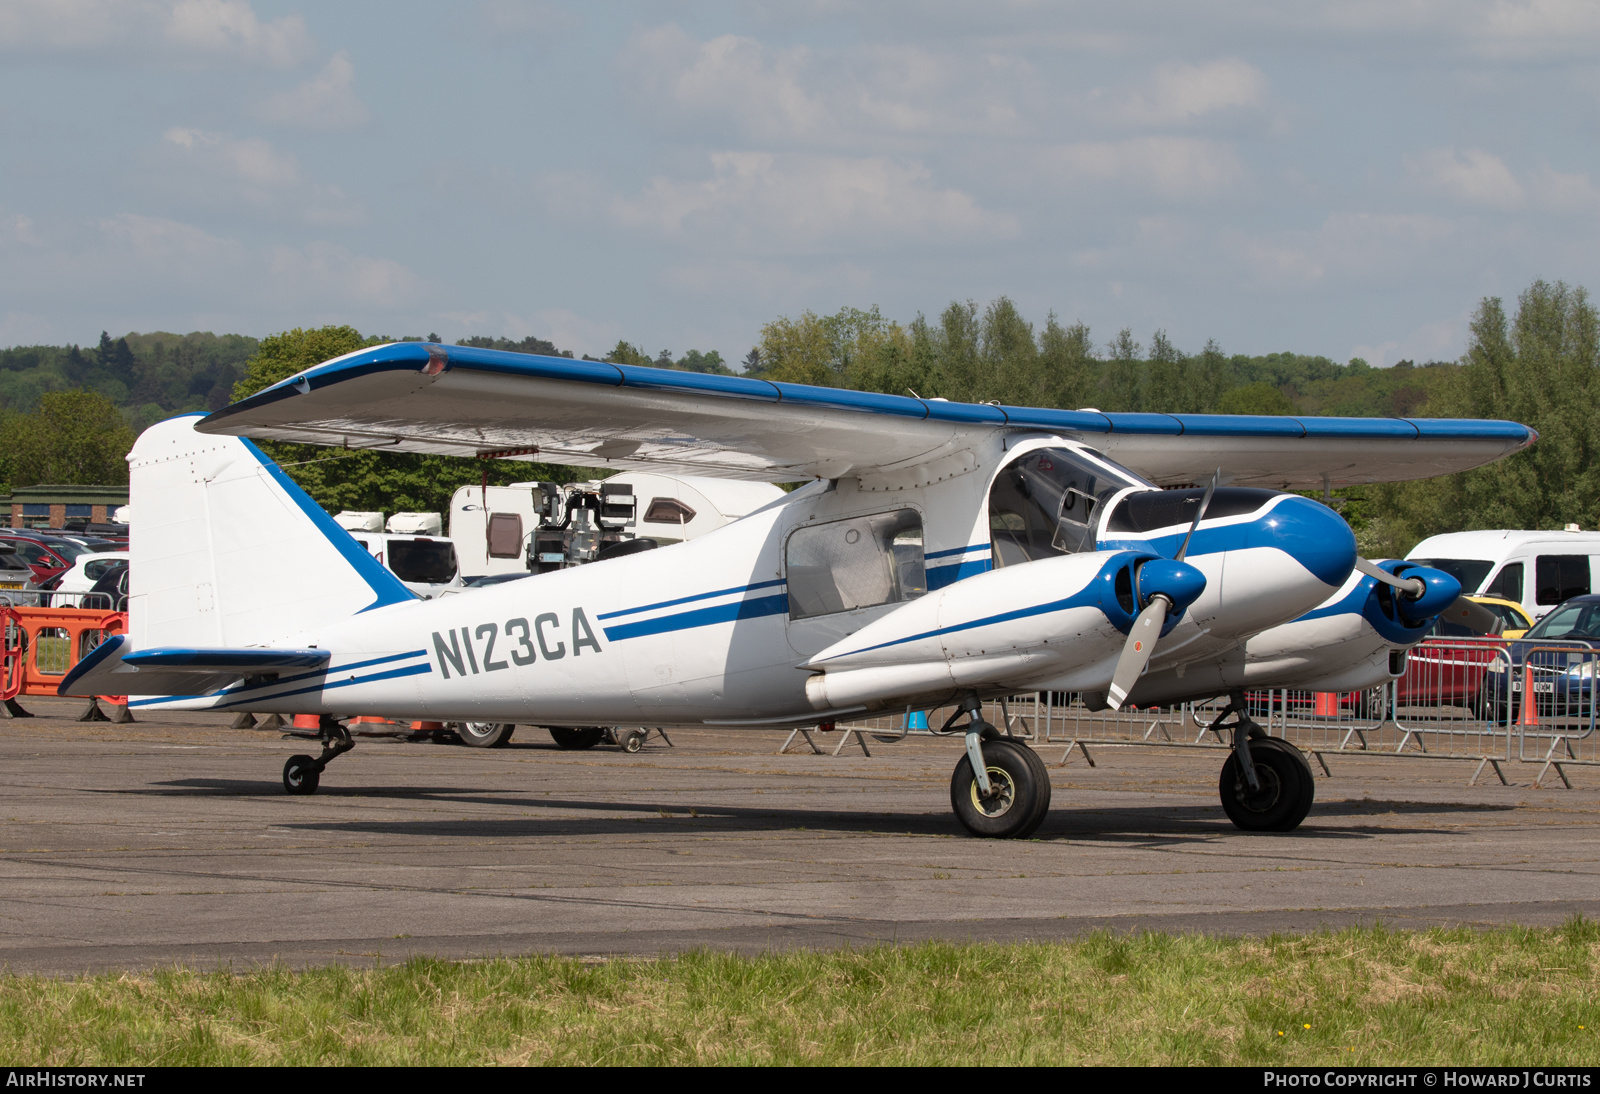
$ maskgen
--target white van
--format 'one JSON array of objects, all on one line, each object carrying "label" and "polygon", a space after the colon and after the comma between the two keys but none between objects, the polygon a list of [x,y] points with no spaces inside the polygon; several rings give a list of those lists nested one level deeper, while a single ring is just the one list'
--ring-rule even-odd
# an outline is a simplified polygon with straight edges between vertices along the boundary
[{"label": "white van", "polygon": [[1408,560],[1422,562],[1451,574],[1460,581],[1464,593],[1499,597],[1520,603],[1535,621],[1567,599],[1600,588],[1600,532],[1582,532],[1573,527],[1566,531],[1485,530],[1443,534],[1424,539],[1407,555]]},{"label": "white van", "polygon": [[[615,492],[609,501],[618,503],[615,519],[604,513],[607,525],[623,535],[655,540],[661,547],[702,536],[785,496],[775,484],[638,472],[625,472],[597,482],[567,484],[559,489],[565,494],[608,486]],[[466,578],[527,572],[527,550],[536,530],[550,517],[550,498],[537,481],[501,486],[463,486],[453,493],[449,518],[450,538],[456,543]],[[631,512],[624,518],[621,514],[630,508],[619,495],[631,493]]]},{"label": "white van", "polygon": [[460,589],[464,584],[455,546],[448,538],[354,531],[350,533],[359,545],[399,578],[410,590],[425,599],[431,599],[447,590]]}]

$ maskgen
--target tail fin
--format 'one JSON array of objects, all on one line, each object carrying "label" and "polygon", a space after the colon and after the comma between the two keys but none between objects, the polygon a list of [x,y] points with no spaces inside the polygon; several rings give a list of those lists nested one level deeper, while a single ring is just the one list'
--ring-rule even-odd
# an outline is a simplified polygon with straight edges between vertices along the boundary
[{"label": "tail fin", "polygon": [[162,422],[141,433],[130,454],[130,500],[136,514],[131,538],[129,643],[138,650],[159,647],[242,647],[278,642],[372,608],[415,598],[252,443],[241,438],[198,434],[192,427],[201,416],[191,415]]}]

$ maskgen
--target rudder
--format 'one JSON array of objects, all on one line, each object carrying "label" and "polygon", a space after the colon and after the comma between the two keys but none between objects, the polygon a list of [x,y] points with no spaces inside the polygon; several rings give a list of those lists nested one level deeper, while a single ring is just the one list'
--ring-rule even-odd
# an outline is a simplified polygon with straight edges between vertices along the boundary
[{"label": "rudder", "polygon": [[415,599],[402,583],[366,552],[254,444],[241,438],[199,434],[192,427],[203,415],[189,415],[159,423],[142,432],[130,453],[130,501],[135,515],[130,544],[130,639],[132,647],[245,647],[281,642],[366,610]]}]

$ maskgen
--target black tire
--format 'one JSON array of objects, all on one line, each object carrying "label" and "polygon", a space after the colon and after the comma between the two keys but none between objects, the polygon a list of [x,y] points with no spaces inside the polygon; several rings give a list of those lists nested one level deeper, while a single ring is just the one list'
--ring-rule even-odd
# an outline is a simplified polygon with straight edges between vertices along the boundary
[{"label": "black tire", "polygon": [[[1507,702],[1501,688],[1495,686],[1499,680],[1486,676],[1481,684],[1477,695],[1474,713],[1484,720],[1499,725],[1505,725],[1512,719],[1511,704]],[[1511,693],[1515,696],[1520,693]]]},{"label": "black tire", "polygon": [[511,739],[515,729],[515,724],[484,722],[460,722],[451,724],[457,737],[462,744],[478,748],[493,748],[505,746]]},{"label": "black tire", "polygon": [[1236,753],[1231,753],[1223,766],[1219,783],[1221,802],[1227,816],[1239,829],[1258,832],[1291,832],[1305,819],[1314,801],[1315,783],[1309,763],[1298,748],[1278,738],[1259,738],[1250,740],[1251,756],[1262,788],[1253,795],[1245,781]]},{"label": "black tire", "polygon": [[634,730],[624,731],[619,730],[616,732],[617,742],[622,751],[632,754],[641,751],[649,731],[638,729]]},{"label": "black tire", "polygon": [[1041,761],[1026,746],[1004,739],[983,742],[982,749],[987,773],[999,801],[979,802],[977,781],[967,755],[962,755],[951,777],[951,803],[958,820],[973,835],[988,838],[1026,838],[1037,828],[1049,809],[1050,783]]},{"label": "black tire", "polygon": [[561,750],[585,750],[593,748],[603,740],[605,732],[604,727],[547,727],[552,738]]},{"label": "black tire", "polygon": [[1031,835],[1046,818],[1051,802],[1051,786],[1049,770],[1041,756],[1032,747],[1017,741],[1017,746],[1033,767],[1038,781],[1045,791],[1040,796],[1036,807],[1038,815],[1031,823],[1027,831]]},{"label": "black tire", "polygon": [[314,758],[306,755],[294,755],[286,761],[283,771],[283,783],[286,793],[293,795],[309,795],[315,793],[319,787],[321,768]]}]

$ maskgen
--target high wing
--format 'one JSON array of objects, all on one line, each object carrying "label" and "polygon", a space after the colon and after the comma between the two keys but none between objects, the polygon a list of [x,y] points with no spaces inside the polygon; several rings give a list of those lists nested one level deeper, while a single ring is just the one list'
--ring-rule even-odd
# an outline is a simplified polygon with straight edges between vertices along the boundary
[{"label": "high wing", "polygon": [[1045,431],[1076,436],[1161,485],[1187,483],[1217,467],[1232,484],[1308,488],[1431,477],[1483,465],[1534,442],[1536,433],[1519,423],[1482,420],[1129,414],[970,404],[427,343],[398,343],[365,349],[316,366],[206,417],[196,427],[200,432],[365,449],[503,458],[625,470],[649,470],[777,482],[856,475],[869,490],[938,480],[975,468],[977,445],[996,434]]}]

